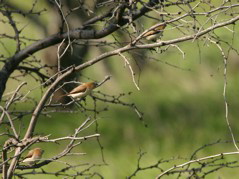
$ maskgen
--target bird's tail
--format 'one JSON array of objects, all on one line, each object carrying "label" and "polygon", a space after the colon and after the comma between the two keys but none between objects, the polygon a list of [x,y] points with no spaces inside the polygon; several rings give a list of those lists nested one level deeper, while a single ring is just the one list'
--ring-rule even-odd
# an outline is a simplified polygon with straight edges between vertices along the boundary
[{"label": "bird's tail", "polygon": [[61,98],[68,95],[69,94],[65,94],[58,96],[58,98]]}]

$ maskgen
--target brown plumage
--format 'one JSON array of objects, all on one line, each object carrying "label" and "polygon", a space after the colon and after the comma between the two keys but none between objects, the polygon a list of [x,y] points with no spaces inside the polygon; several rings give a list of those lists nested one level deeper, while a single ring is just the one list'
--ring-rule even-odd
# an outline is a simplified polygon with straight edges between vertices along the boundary
[{"label": "brown plumage", "polygon": [[23,162],[25,163],[29,163],[27,164],[32,165],[36,163],[41,159],[42,155],[44,152],[45,151],[40,148],[35,148],[31,150],[30,150],[27,155],[24,159]]},{"label": "brown plumage", "polygon": [[78,86],[72,90],[67,94],[63,95],[64,96],[68,96],[74,98],[82,98],[88,95],[88,93],[89,95],[91,91],[99,85],[95,82],[87,82],[85,83],[84,83]]},{"label": "brown plumage", "polygon": [[163,24],[149,31],[143,35],[144,38],[145,36],[147,40],[156,41],[157,39],[158,37],[159,39],[161,35],[162,37],[163,32],[164,28],[165,30],[166,24]]}]

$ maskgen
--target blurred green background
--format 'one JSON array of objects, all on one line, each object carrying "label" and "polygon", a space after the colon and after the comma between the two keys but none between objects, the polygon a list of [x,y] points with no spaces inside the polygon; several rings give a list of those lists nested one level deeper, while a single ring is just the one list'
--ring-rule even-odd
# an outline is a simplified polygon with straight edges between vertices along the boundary
[{"label": "blurred green background", "polygon": [[[146,64],[140,73],[134,64],[134,70],[138,72],[136,77],[139,81],[139,92],[133,83],[129,69],[125,67],[123,59],[119,57],[114,57],[106,59],[112,71],[106,71],[104,62],[98,63],[82,72],[83,75],[99,81],[107,75],[112,75],[111,80],[105,83],[99,90],[107,94],[116,95],[123,93],[134,92],[121,98],[128,102],[134,102],[139,109],[144,113],[144,122],[148,125],[147,129],[132,109],[118,105],[109,105],[109,110],[97,115],[98,131],[101,135],[100,142],[103,147],[104,159],[108,165],[92,168],[92,170],[100,173],[107,178],[124,178],[132,174],[136,167],[139,151],[147,152],[141,162],[142,167],[155,164],[160,159],[169,159],[173,157],[188,158],[197,148],[220,139],[225,140],[232,140],[225,119],[225,105],[223,96],[224,78],[224,63],[220,52],[216,46],[211,44],[205,46],[203,41],[193,42],[189,41],[177,45],[185,52],[184,60],[178,48],[171,48],[164,53],[148,52],[148,54],[158,60],[145,60]],[[86,118],[80,111],[76,113],[53,113],[48,116],[40,117],[36,130],[36,134],[45,135],[51,134],[52,138],[73,134],[75,128],[81,124]],[[231,51],[228,57],[227,78],[227,98],[229,106],[229,118],[235,137],[239,137],[238,127],[239,105],[239,63],[237,54]],[[92,163],[102,164],[102,158],[100,148],[96,140],[92,139],[84,142],[74,151],[87,153],[87,155],[74,157],[67,157],[60,160],[77,164],[90,164],[77,169],[82,170]],[[226,143],[206,148],[196,156],[201,157],[223,152],[236,151],[232,143]],[[62,142],[58,145],[47,143],[33,145],[42,147],[46,152],[43,158],[49,158],[63,150],[66,143]],[[28,77],[22,81],[28,81],[28,85],[24,88],[23,93],[31,89],[30,96],[40,99],[42,89],[40,87],[32,90],[37,84],[32,78]],[[230,178],[239,174],[237,169],[224,169],[208,176],[212,178]],[[37,26],[29,23],[22,33],[37,39],[42,37],[41,31],[38,32]],[[161,171],[154,169],[137,173],[136,178],[154,178]],[[221,38],[230,43],[233,33],[222,28],[214,32]],[[48,171],[54,171],[61,168],[62,164],[57,162],[53,162],[42,168]],[[6,92],[14,90],[20,83],[16,81],[8,80]],[[11,55],[15,47],[12,41],[1,39]],[[239,49],[238,28],[236,24],[233,45],[235,49]],[[164,169],[188,160],[179,159],[162,165]],[[84,58],[88,60],[102,53],[95,48],[91,48],[92,53]],[[32,110],[33,103],[19,105],[17,110]],[[95,123],[88,129],[81,136],[95,133]],[[171,31],[166,29],[162,40],[172,39]],[[48,24],[48,13],[43,13],[41,21]],[[30,118],[23,118],[24,126],[22,136]],[[1,33],[10,29],[6,24],[1,29]],[[10,55],[1,45],[0,50],[5,55]],[[108,105],[99,102],[97,107],[101,108]],[[24,22],[29,20],[19,17],[19,21]],[[41,59],[44,50],[37,54]],[[90,104],[92,99],[87,97],[87,103]],[[52,176],[44,176],[44,178],[55,178]],[[45,7],[40,2],[39,8]],[[222,45],[227,52],[228,47]],[[42,178],[42,176],[34,176],[34,178]],[[231,158],[237,160],[237,156]],[[87,80],[82,77],[81,81]]]}]

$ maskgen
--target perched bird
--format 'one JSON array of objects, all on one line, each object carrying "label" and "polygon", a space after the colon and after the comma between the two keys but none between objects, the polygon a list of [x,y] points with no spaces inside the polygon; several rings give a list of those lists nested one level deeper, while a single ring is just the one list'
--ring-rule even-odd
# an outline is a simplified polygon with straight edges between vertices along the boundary
[{"label": "perched bird", "polygon": [[25,158],[22,162],[27,163],[30,165],[32,165],[36,163],[41,159],[42,155],[44,152],[45,151],[40,148],[35,148],[31,150],[30,150]]},{"label": "perched bird", "polygon": [[64,96],[68,96],[74,98],[82,98],[86,96],[91,93],[91,91],[97,87],[98,85],[98,83],[96,82],[88,82],[84,83],[75,88],[67,94],[63,95]]},{"label": "perched bird", "polygon": [[151,41],[156,42],[157,40],[158,39],[162,36],[163,32],[164,28],[165,30],[166,24],[163,24],[149,31],[142,36],[147,38],[146,39]]}]

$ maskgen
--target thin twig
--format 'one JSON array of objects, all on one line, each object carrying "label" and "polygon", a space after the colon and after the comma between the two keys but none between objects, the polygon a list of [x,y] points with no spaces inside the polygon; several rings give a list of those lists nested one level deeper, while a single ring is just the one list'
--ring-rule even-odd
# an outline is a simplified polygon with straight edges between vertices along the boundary
[{"label": "thin twig", "polygon": [[199,159],[191,160],[182,164],[176,165],[166,170],[157,176],[156,179],[160,178],[165,175],[169,172],[177,168],[181,168],[192,163],[200,162],[201,161],[211,159],[218,157],[222,157],[228,155],[232,155],[239,154],[239,151],[235,151],[237,152],[227,152],[213,155],[200,158]]},{"label": "thin twig", "polygon": [[129,62],[125,56],[121,53],[118,54],[125,60],[125,62],[128,66],[130,70],[134,85],[135,85],[138,90],[140,90],[140,89],[135,80],[135,74]]}]

